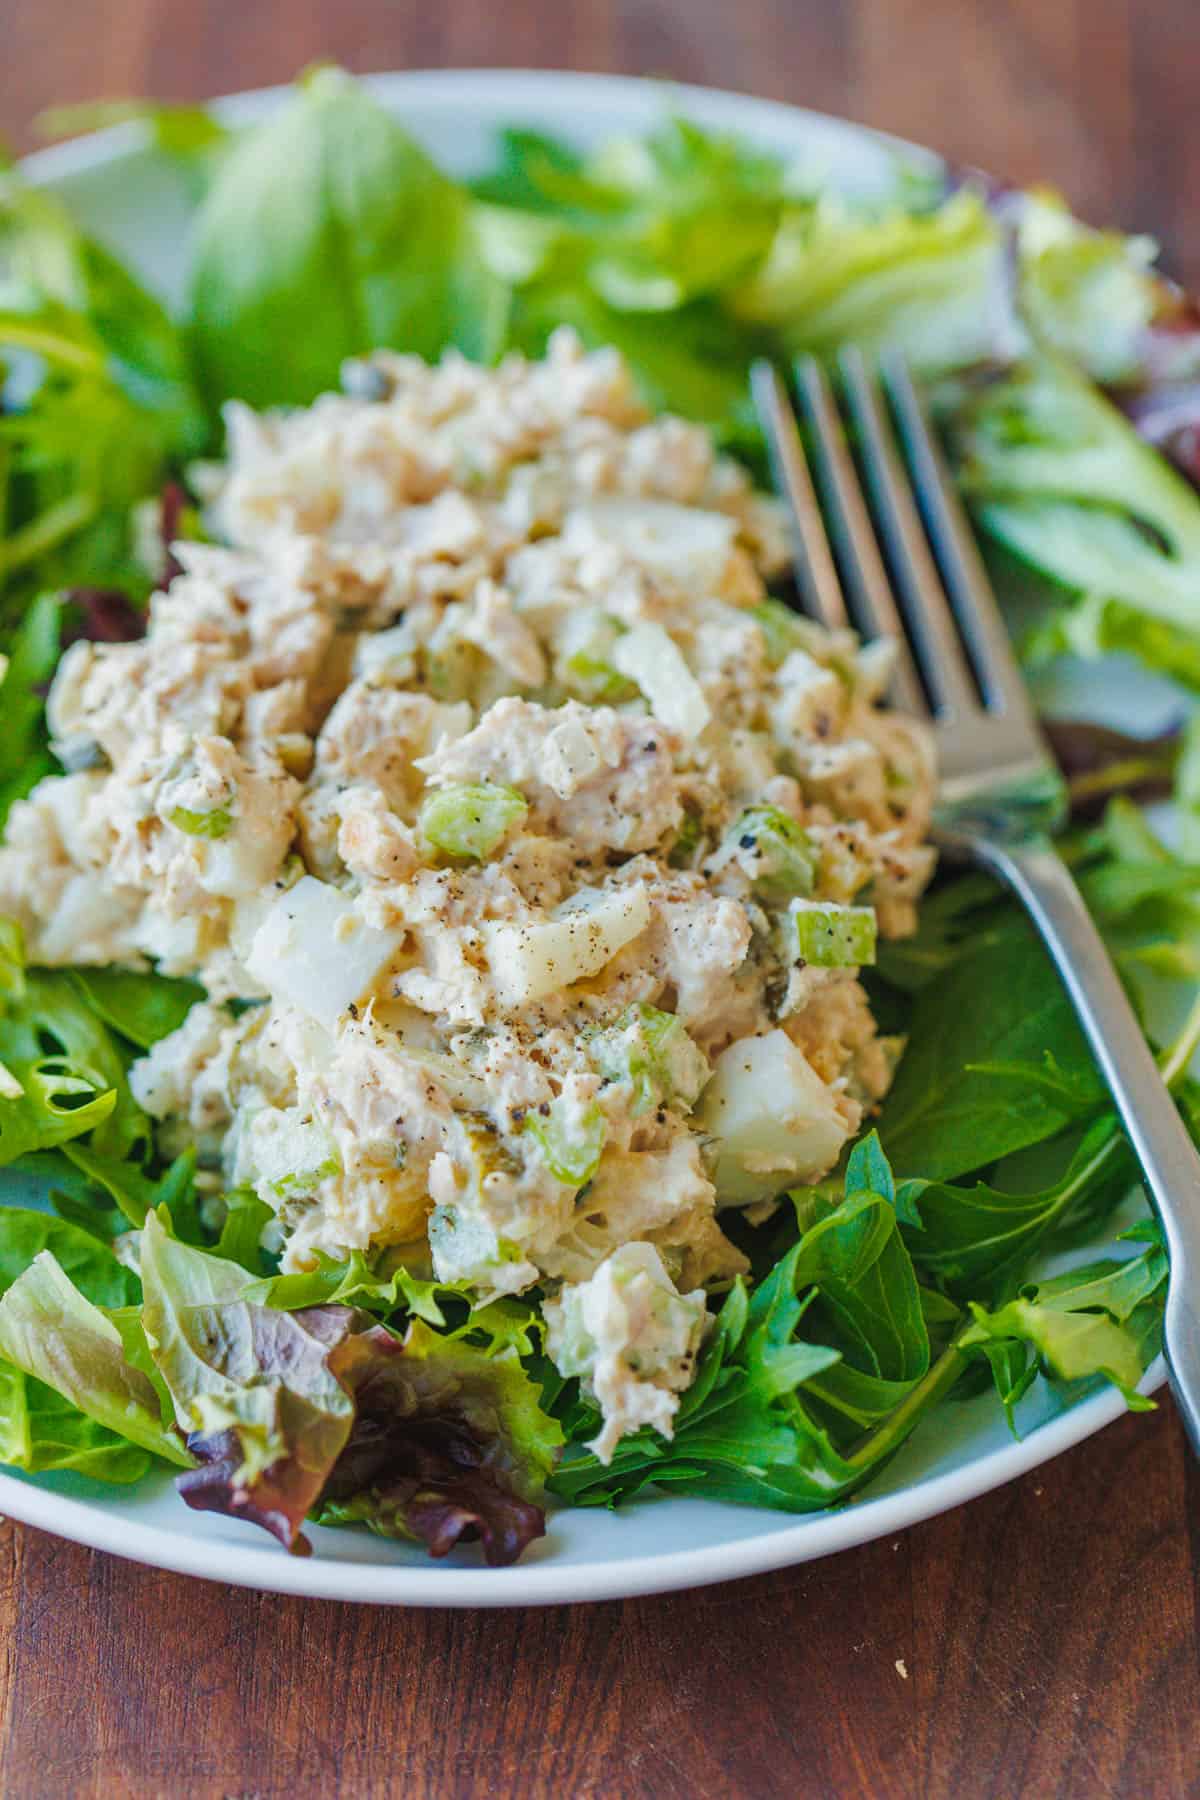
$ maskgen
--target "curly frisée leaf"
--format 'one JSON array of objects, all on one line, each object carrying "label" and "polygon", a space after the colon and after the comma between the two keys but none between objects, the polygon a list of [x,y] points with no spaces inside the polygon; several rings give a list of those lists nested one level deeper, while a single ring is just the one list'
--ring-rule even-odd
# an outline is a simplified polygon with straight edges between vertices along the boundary
[{"label": "curly fris\u00e9e leaf", "polygon": [[536,1390],[512,1349],[492,1355],[413,1322],[403,1340],[357,1308],[327,1303],[284,1313],[246,1297],[262,1289],[233,1264],[175,1243],[151,1214],[141,1236],[145,1329],[152,1353],[200,1467],[179,1480],[186,1503],[261,1524],[291,1550],[306,1550],[300,1527],[307,1513],[329,1522],[364,1522],[387,1535],[417,1538],[440,1556],[465,1536],[478,1536],[490,1563],[510,1562],[545,1528],[537,1496],[561,1438],[557,1426],[540,1412]]}]

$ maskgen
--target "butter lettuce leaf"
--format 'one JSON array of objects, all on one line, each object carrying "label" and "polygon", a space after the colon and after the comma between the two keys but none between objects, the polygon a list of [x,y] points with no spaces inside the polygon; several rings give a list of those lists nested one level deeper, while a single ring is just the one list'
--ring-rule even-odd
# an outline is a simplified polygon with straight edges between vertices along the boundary
[{"label": "butter lettuce leaf", "polygon": [[224,156],[194,224],[190,281],[190,337],[204,390],[213,405],[232,396],[253,405],[307,402],[337,382],[342,361],[382,345],[432,358],[451,344],[477,359],[489,362],[501,347],[507,318],[507,287],[482,261],[468,195],[440,172],[368,90],[327,67],[306,78],[287,107],[237,141]]}]

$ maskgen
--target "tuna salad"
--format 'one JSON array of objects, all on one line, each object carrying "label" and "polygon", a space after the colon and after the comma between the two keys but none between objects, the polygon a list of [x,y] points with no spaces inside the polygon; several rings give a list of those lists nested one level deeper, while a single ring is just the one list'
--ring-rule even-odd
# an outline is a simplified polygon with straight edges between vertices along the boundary
[{"label": "tuna salad", "polygon": [[[1160,1343],[1169,1259],[1154,1219],[1130,1225],[1137,1166],[1056,972],[1017,904],[981,872],[931,867],[931,750],[923,728],[889,710],[889,646],[819,629],[802,615],[749,378],[755,363],[900,355],[922,391],[1029,658],[1050,665],[1072,652],[1071,713],[1087,663],[1112,650],[1200,690],[1199,312],[1157,268],[1149,240],[1086,228],[1048,188],[1026,193],[873,146],[880,184],[670,115],[598,143],[564,97],[501,133],[468,178],[435,162],[377,90],[325,65],[253,115],[134,105],[152,195],[191,196],[186,244],[154,210],[154,275],[171,277],[169,307],[70,210],[112,205],[112,243],[134,223],[118,139],[62,197],[17,166],[0,171],[0,1468],[0,1511],[30,1517],[42,1481],[175,1482],[216,1548],[255,1524],[295,1553],[336,1525],[510,1564],[547,1532],[547,1508],[654,1503],[664,1551],[678,1544],[686,1497],[807,1515],[856,1499],[917,1432],[908,1477],[992,1443],[951,1401],[986,1386],[1016,1432],[1107,1380],[1136,1408]],[[1200,742],[1177,687],[1158,739],[1048,720],[1072,810],[1064,851],[1145,1018],[1183,1116],[1200,1132],[1189,1068],[1200,1041]],[[619,1555],[579,1518],[540,1554]],[[1178,852],[1137,807],[1174,786]]]},{"label": "tuna salad", "polygon": [[698,426],[646,412],[620,355],[558,331],[540,362],[510,355],[495,368],[382,353],[346,366],[343,390],[289,413],[227,407],[227,459],[201,471],[207,540],[171,544],[178,572],[154,594],[140,641],[74,643],[61,658],[46,705],[53,748],[63,767],[12,808],[0,860],[0,910],[20,922],[31,962],[111,965],[197,979],[206,995],[130,1069],[130,1087],[169,1151],[195,1145],[210,1188],[249,1190],[271,1211],[263,1240],[292,1274],[352,1256],[462,1288],[477,1305],[536,1290],[544,1299],[547,1356],[599,1406],[598,1455],[646,1423],[668,1436],[707,1328],[706,1300],[749,1266],[725,1227],[734,1211],[762,1220],[783,1190],[823,1178],[887,1090],[900,1045],[877,1030],[859,975],[882,938],[907,934],[933,861],[925,841],[934,777],[923,729],[882,707],[887,648],[824,632],[769,595],[787,552],[779,510]]}]

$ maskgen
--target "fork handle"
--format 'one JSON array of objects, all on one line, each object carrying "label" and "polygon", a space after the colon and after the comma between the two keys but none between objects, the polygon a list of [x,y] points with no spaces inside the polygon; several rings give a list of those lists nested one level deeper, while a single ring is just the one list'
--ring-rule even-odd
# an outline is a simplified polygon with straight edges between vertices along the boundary
[{"label": "fork handle", "polygon": [[1039,930],[1063,980],[1137,1156],[1167,1241],[1170,1270],[1164,1325],[1164,1345],[1172,1390],[1195,1450],[1200,1454],[1200,1263],[1200,1157],[1175,1104],[1107,950],[1074,879],[1048,837],[1034,836],[1008,844],[972,837],[964,847],[1016,892]]}]

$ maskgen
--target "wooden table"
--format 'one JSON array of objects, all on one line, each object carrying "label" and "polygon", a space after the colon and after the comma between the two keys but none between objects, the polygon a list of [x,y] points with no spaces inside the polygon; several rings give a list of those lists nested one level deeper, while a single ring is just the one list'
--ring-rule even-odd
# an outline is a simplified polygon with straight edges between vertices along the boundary
[{"label": "wooden table", "polygon": [[[520,1613],[389,1612],[280,1599],[139,1569],[10,1524],[0,1525],[0,1793],[15,1800],[85,1796],[365,1797],[692,1800],[694,1796],[916,1796],[936,1800],[1200,1794],[1196,1603],[1200,1555],[1200,1481],[1168,1402],[1156,1416],[1126,1419],[1041,1472],[904,1536],[777,1575],[665,1599]],[[1193,127],[1200,32],[1198,0],[588,0],[102,0],[0,0],[0,130],[26,148],[33,115],[45,104],[135,93],[185,99],[285,79],[310,60],[331,56],[356,69],[494,64],[625,70],[735,87],[845,113],[1020,179],[1053,178],[1088,216],[1158,233],[1173,271],[1200,285],[1200,132]]]}]

